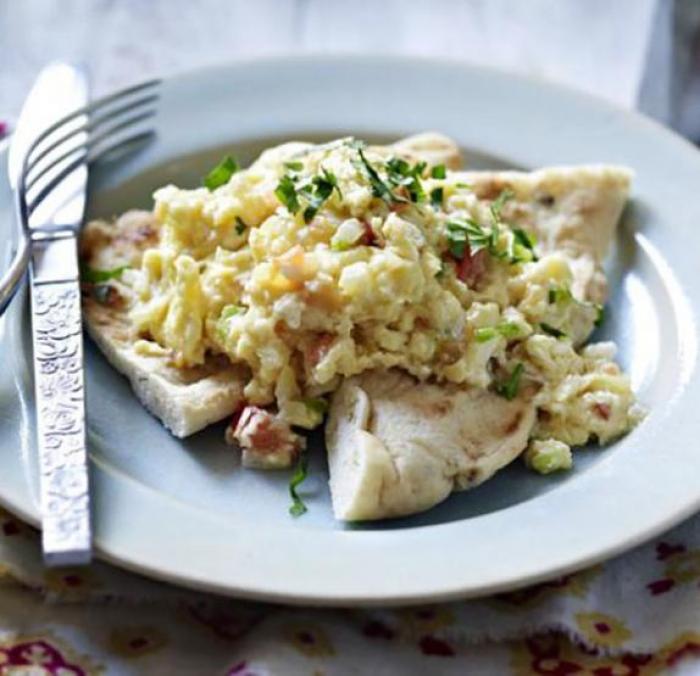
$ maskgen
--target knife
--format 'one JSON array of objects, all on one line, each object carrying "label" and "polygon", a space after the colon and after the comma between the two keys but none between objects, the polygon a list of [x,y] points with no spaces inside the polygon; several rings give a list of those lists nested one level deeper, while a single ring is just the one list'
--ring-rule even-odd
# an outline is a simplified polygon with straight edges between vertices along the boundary
[{"label": "knife", "polygon": [[[91,561],[91,532],[85,424],[83,353],[77,238],[83,220],[88,176],[86,163],[82,163],[66,176],[29,217],[25,230],[31,245],[30,280],[36,419],[39,466],[39,490],[44,560],[47,565],[79,565]],[[10,149],[9,161],[10,175],[17,180],[32,142],[54,121],[88,103],[88,83],[85,71],[77,66],[55,62],[41,72],[23,107]],[[85,145],[87,133],[81,132],[74,137],[73,145]],[[75,120],[76,127],[87,122],[84,115]]]}]

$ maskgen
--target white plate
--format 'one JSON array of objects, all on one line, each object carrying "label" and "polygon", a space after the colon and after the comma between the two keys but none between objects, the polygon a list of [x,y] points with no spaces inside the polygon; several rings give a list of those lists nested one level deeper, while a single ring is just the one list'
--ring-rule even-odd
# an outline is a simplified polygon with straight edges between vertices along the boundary
[{"label": "white plate", "polygon": [[[675,524],[700,506],[700,381],[697,362],[700,232],[700,155],[693,147],[652,122],[577,93],[540,82],[480,68],[421,60],[329,57],[260,61],[200,71],[165,82],[157,126],[159,140],[138,155],[93,173],[91,215],[110,216],[133,206],[148,206],[151,190],[168,181],[191,186],[226,150],[246,163],[267,144],[300,137],[322,139],[353,133],[376,141],[434,128],[457,139],[474,166],[534,167],[564,163],[607,162],[627,164],[637,172],[632,203],[624,220],[609,268],[614,292],[604,335],[619,342],[622,362],[650,413],[641,427],[607,449],[578,452],[573,473],[545,478],[526,472],[518,462],[478,489],[457,495],[422,516],[365,526],[347,526],[332,520],[323,455],[319,448],[305,490],[310,512],[297,520],[288,516],[287,474],[241,472],[218,426],[182,443],[174,439],[137,403],[124,379],[114,372],[90,343],[87,347],[89,429],[97,545],[100,556],[132,570],[189,586],[254,598],[318,604],[404,603],[490,593],[558,575],[617,553]],[[0,501],[29,521],[37,522],[36,483],[27,303],[21,296],[0,325]],[[0,182],[0,255],[4,258],[11,205],[4,173]]]}]

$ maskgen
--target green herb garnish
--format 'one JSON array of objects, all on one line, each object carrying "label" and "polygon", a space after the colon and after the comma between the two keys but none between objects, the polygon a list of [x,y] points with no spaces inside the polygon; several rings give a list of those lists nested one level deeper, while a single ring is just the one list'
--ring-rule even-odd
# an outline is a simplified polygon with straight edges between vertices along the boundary
[{"label": "green herb garnish", "polygon": [[302,192],[309,202],[303,213],[304,221],[308,224],[314,217],[322,205],[331,195],[333,190],[337,190],[340,197],[343,197],[334,174],[322,167],[322,173],[313,177],[311,184],[307,184],[302,190]]},{"label": "green herb garnish", "polygon": [[520,329],[518,325],[513,322],[502,322],[494,327],[485,327],[476,329],[475,334],[475,338],[477,342],[482,343],[490,341],[500,335],[507,339],[517,338],[520,334]]},{"label": "green herb garnish", "polygon": [[564,287],[556,286],[550,286],[548,293],[548,302],[551,304],[556,304],[568,302],[574,299],[571,292],[568,288]]},{"label": "green herb garnish", "polygon": [[290,213],[295,214],[300,210],[300,204],[298,199],[296,186],[291,176],[285,174],[280,180],[274,192],[279,201],[288,209]]},{"label": "green herb garnish", "polygon": [[372,189],[373,195],[388,202],[405,202],[408,201],[394,194],[391,189],[381,178],[376,170],[364,155],[362,144],[356,141],[350,145],[358,152],[359,160],[354,164],[358,168],[365,174],[369,181]]},{"label": "green herb garnish", "polygon": [[597,311],[596,318],[594,324],[595,327],[600,327],[604,322],[606,317],[604,305],[600,304],[595,305]]},{"label": "green herb garnish", "polygon": [[482,343],[487,342],[496,338],[497,332],[494,327],[484,327],[476,329],[475,334],[475,338],[478,343]]},{"label": "green herb garnish", "polygon": [[236,231],[238,235],[242,235],[244,233],[247,228],[247,226],[243,220],[238,216],[236,216]]},{"label": "green herb garnish", "polygon": [[325,415],[327,413],[329,406],[328,401],[322,397],[315,397],[313,398],[307,398],[303,400],[303,402],[307,408],[308,408],[312,411],[321,415]]},{"label": "green herb garnish", "polygon": [[227,183],[233,174],[239,171],[240,168],[236,160],[230,156],[226,156],[223,160],[206,175],[203,180],[203,185],[211,191]]},{"label": "green herb garnish", "polygon": [[418,203],[425,201],[425,193],[421,181],[421,177],[427,166],[425,162],[420,162],[412,166],[403,159],[394,157],[388,160],[386,164],[387,179],[392,186],[397,187],[405,187],[408,191],[411,201]]},{"label": "green herb garnish", "polygon": [[446,168],[444,164],[440,164],[432,167],[431,172],[431,177],[435,179],[446,179]]},{"label": "green herb garnish", "polygon": [[226,305],[222,310],[220,315],[220,319],[226,320],[234,316],[239,315],[245,313],[246,309],[244,306],[231,304],[232,305]]},{"label": "green herb garnish", "polygon": [[550,325],[546,323],[540,323],[540,327],[544,333],[556,338],[564,338],[568,335],[559,329]]},{"label": "green herb garnish", "polygon": [[292,171],[302,171],[303,169],[303,163],[300,161],[289,161],[284,163],[285,168],[286,168]]},{"label": "green herb garnish", "polygon": [[518,363],[510,375],[505,381],[496,384],[495,390],[499,395],[504,397],[508,400],[512,400],[517,396],[519,389],[521,377],[524,370],[524,366],[522,363]]},{"label": "green herb garnish", "polygon": [[431,205],[436,209],[442,208],[444,199],[444,191],[443,187],[437,187],[430,191],[430,199]]},{"label": "green herb garnish", "polygon": [[492,217],[495,222],[501,222],[501,213],[505,203],[514,197],[514,192],[509,189],[504,189],[490,205],[490,209]]},{"label": "green herb garnish", "polygon": [[447,238],[450,251],[455,258],[462,259],[468,245],[471,254],[473,255],[482,249],[486,249],[498,256],[496,246],[495,231],[485,229],[476,222],[470,219],[448,221],[446,225],[447,231]]},{"label": "green herb garnish", "polygon": [[113,279],[119,279],[124,271],[130,267],[126,265],[111,269],[102,270],[91,268],[86,265],[82,265],[80,271],[81,281],[90,284],[98,284],[106,282]]},{"label": "green herb garnish", "polygon": [[509,254],[511,263],[529,262],[538,260],[534,250],[535,238],[520,228],[512,228],[513,236],[513,240]]},{"label": "green herb garnish", "polygon": [[298,494],[297,489],[300,484],[305,480],[308,474],[308,457],[306,452],[302,451],[293,475],[290,480],[289,487],[290,496],[292,500],[292,504],[289,509],[289,513],[295,517],[300,516],[306,512],[307,508],[303,501]]}]

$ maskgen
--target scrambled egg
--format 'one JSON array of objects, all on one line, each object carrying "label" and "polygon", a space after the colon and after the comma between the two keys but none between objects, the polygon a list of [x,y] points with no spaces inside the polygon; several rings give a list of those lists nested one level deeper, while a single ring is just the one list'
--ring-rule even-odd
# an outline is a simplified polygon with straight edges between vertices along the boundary
[{"label": "scrambled egg", "polygon": [[140,338],[169,351],[177,367],[201,365],[207,353],[221,353],[250,367],[252,378],[244,391],[249,404],[275,405],[288,423],[312,429],[323,420],[325,394],[337,388],[341,379],[369,369],[398,367],[418,377],[493,389],[511,399],[523,388],[531,388],[540,412],[529,454],[532,466],[548,471],[570,465],[567,446],[585,444],[592,436],[603,442],[626,431],[635,421],[634,398],[627,379],[613,361],[612,347],[604,344],[577,350],[593,329],[600,309],[571,295],[572,270],[565,256],[553,254],[538,258],[531,236],[502,222],[500,210],[508,195],[491,202],[477,199],[471,189],[443,167],[416,166],[347,138],[321,146],[291,143],[265,152],[248,170],[236,171],[218,187],[184,190],[170,185],[155,192],[155,214],[160,227],[159,242],[144,254],[140,269],[126,271],[122,280],[135,290],[137,299],[131,313]]}]

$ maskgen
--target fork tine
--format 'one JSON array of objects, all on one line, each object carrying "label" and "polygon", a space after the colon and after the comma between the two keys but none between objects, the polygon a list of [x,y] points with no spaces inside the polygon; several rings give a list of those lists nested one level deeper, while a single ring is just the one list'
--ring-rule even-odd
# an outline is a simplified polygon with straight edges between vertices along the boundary
[{"label": "fork tine", "polygon": [[[96,161],[102,157],[118,149],[144,141],[155,136],[155,131],[149,130],[118,139],[119,140],[102,148],[95,148],[92,154],[89,153],[87,146],[82,146],[78,149],[82,151],[79,156],[67,165],[48,182],[29,203],[24,202],[24,212],[28,217],[54,188],[61,182],[71,173],[87,161],[91,163]],[[23,187],[22,194],[26,199],[26,188]]]},{"label": "fork tine", "polygon": [[54,133],[58,129],[65,124],[83,115],[89,115],[114,102],[131,95],[149,88],[157,86],[161,83],[161,79],[154,79],[119,91],[113,94],[98,99],[84,107],[76,110],[55,122],[48,127],[34,140],[27,153],[27,158],[31,155],[41,143]]},{"label": "fork tine", "polygon": [[[65,160],[81,150],[89,149],[96,146],[116,133],[134,125],[155,115],[157,111],[152,109],[128,118],[110,126],[99,134],[89,137],[87,143],[75,145],[56,157],[42,167],[40,172],[32,178],[28,178],[39,162],[50,151],[43,152],[39,158],[28,167],[24,180],[24,189],[28,192],[44,177],[53,169]],[[60,141],[53,145],[53,149],[79,132],[75,131],[68,134]],[[100,122],[111,119],[110,115]]]},{"label": "fork tine", "polygon": [[[29,161],[26,170],[28,176],[46,156],[58,147],[70,139],[82,133],[96,131],[99,127],[113,119],[138,108],[138,107],[152,103],[158,100],[159,96],[156,93],[143,98],[132,101],[124,105],[109,111],[92,119],[88,119],[85,123],[72,129],[62,136],[53,141],[44,147],[33,145],[28,154]],[[40,148],[38,155],[32,157],[33,153]],[[45,167],[42,172],[46,170]]]}]

